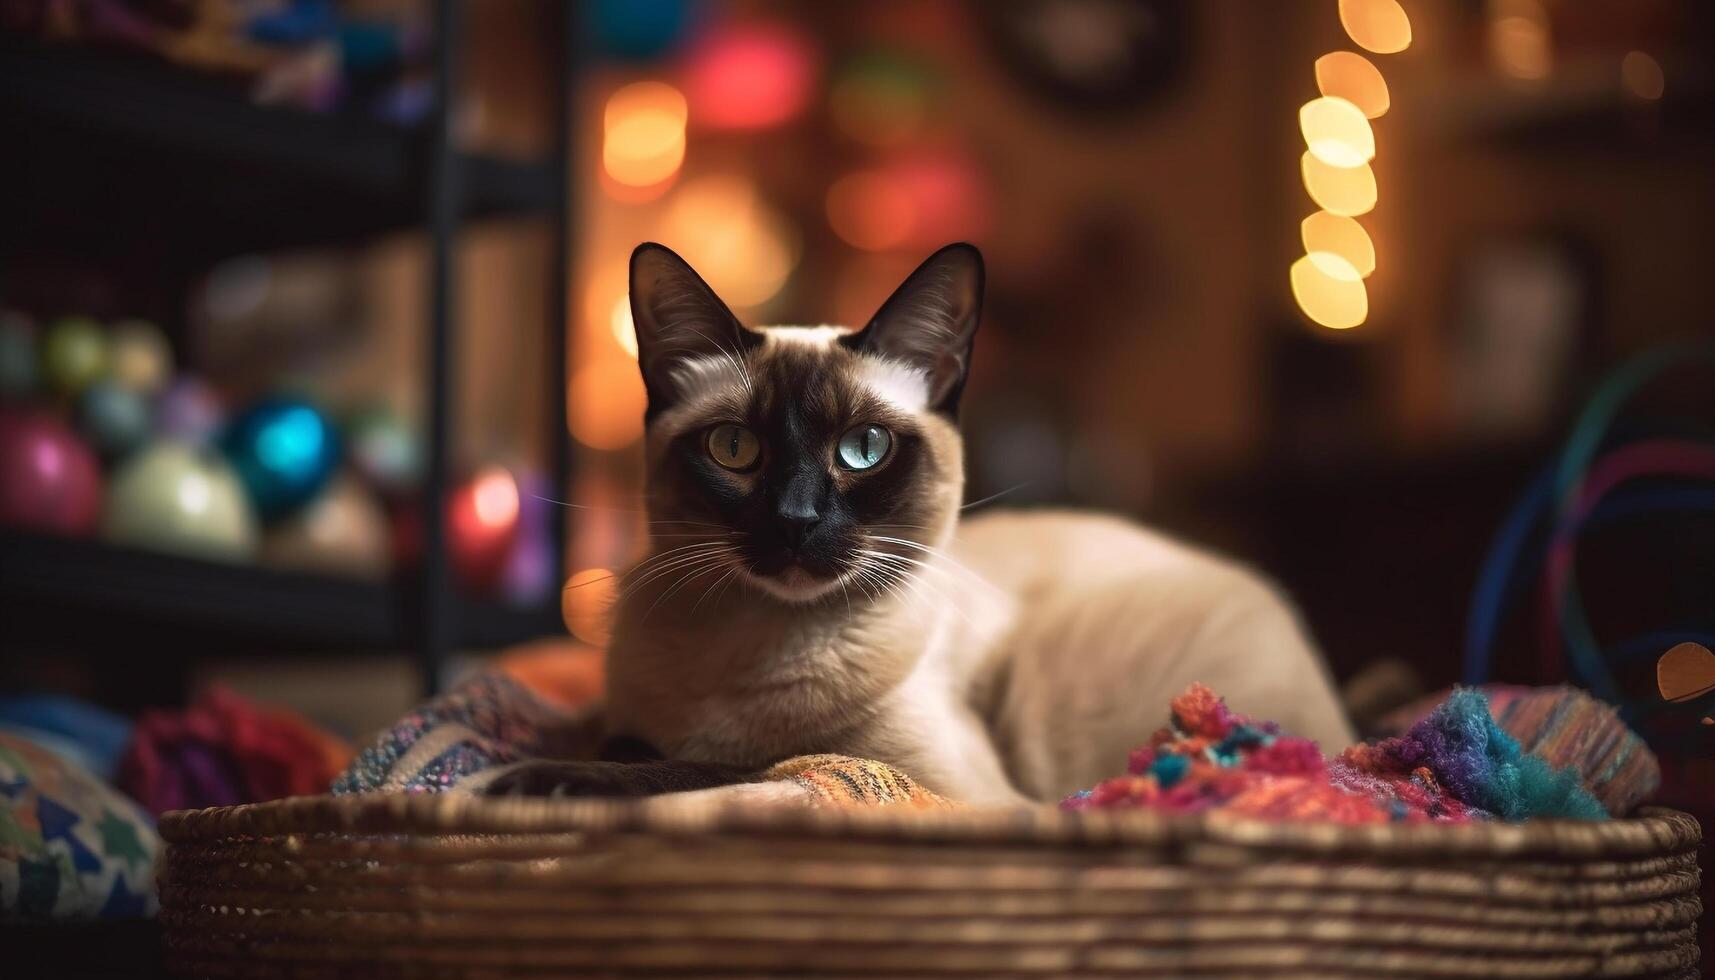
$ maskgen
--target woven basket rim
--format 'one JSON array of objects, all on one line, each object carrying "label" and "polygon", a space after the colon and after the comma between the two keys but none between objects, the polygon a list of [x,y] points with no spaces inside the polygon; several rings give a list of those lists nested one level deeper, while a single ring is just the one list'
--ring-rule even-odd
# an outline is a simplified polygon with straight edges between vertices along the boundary
[{"label": "woven basket rim", "polygon": [[1606,821],[1537,820],[1520,823],[1342,825],[1322,822],[1274,823],[1219,813],[1171,814],[1134,810],[1062,812],[1050,806],[919,810],[901,807],[825,808],[720,804],[702,798],[645,800],[486,798],[457,794],[377,794],[295,797],[265,803],[168,812],[160,818],[160,834],[168,843],[192,843],[226,838],[304,834],[464,834],[636,832],[672,835],[759,834],[907,842],[929,841],[1070,846],[1161,845],[1208,843],[1326,853],[1390,856],[1441,855],[1459,858],[1655,854],[1688,850],[1701,843],[1701,826],[1688,813],[1648,806],[1634,816]]}]

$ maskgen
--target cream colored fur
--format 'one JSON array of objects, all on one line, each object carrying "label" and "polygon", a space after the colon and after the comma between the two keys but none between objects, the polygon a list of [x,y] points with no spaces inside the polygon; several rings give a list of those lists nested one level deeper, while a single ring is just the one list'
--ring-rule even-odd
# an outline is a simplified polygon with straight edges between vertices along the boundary
[{"label": "cream colored fur", "polygon": [[[1058,511],[993,513],[961,521],[962,445],[955,427],[939,415],[920,416],[937,477],[924,491],[935,496],[935,519],[909,533],[912,553],[926,563],[888,589],[848,576],[830,593],[798,597],[719,564],[705,572],[633,576],[619,608],[609,658],[609,729],[646,739],[670,757],[761,767],[799,753],[836,752],[888,761],[948,797],[977,803],[1052,801],[1124,770],[1128,753],[1166,721],[1168,699],[1194,680],[1209,684],[1239,711],[1278,721],[1335,752],[1353,739],[1324,668],[1287,603],[1266,582],[1239,566],[1114,517]],[[674,434],[699,423],[697,397],[652,422],[647,451],[654,466]],[[742,364],[708,365],[696,372],[695,389],[734,397],[749,383]],[[895,405],[916,391],[894,364],[865,364]],[[663,536],[643,568],[668,566],[676,538]],[[821,329],[771,338],[770,343],[824,342],[836,334]]]}]

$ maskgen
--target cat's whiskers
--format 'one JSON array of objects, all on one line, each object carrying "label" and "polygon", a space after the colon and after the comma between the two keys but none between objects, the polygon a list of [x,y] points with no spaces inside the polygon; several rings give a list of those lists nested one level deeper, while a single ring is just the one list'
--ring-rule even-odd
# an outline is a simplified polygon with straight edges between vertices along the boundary
[{"label": "cat's whiskers", "polygon": [[645,585],[675,571],[681,570],[714,559],[723,559],[738,553],[738,549],[730,545],[705,543],[693,545],[688,545],[676,550],[684,551],[690,549],[688,553],[671,556],[664,561],[665,555],[651,557],[627,575],[629,579],[652,562],[657,562],[638,578],[628,581],[626,588],[619,597],[619,601],[629,598]]},{"label": "cat's whiskers", "polygon": [[[1003,594],[1001,590],[952,556],[944,551],[912,540],[884,535],[872,534],[868,536],[873,540],[910,548],[938,560],[934,562],[926,562],[926,567],[939,567],[945,572],[957,571],[966,577],[968,581],[998,596]],[[898,558],[906,557],[889,552],[883,552]]]}]

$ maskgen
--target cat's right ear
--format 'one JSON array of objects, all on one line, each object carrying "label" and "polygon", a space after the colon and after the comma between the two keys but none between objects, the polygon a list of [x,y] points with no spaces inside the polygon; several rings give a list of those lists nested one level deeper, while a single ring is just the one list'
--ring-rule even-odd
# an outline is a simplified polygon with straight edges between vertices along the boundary
[{"label": "cat's right ear", "polygon": [[633,251],[630,262],[629,296],[636,333],[639,363],[648,396],[648,418],[671,405],[677,396],[675,370],[699,359],[741,359],[748,350],[761,343],[761,336],[744,328],[702,278],[675,252],[657,243],[645,242]]}]

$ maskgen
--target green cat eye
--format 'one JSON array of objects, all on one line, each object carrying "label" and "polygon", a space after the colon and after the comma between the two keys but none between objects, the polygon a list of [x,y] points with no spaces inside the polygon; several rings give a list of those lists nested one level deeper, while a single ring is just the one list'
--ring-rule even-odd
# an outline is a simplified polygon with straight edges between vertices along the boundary
[{"label": "green cat eye", "polygon": [[837,447],[837,455],[841,466],[853,470],[865,470],[873,467],[885,457],[891,444],[891,434],[885,429],[877,425],[869,424],[855,427],[842,436]]},{"label": "green cat eye", "polygon": [[710,430],[707,440],[707,448],[712,458],[724,468],[735,471],[747,471],[755,465],[760,455],[760,443],[756,435],[746,428],[731,424],[721,424]]}]

